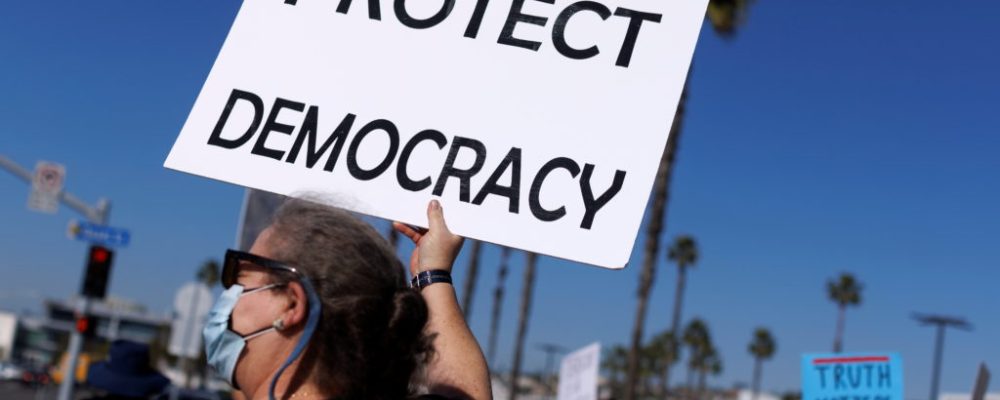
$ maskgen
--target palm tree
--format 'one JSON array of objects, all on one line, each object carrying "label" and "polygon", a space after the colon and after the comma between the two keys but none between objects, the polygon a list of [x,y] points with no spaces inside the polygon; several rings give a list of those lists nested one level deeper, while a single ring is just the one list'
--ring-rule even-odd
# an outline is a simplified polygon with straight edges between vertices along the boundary
[{"label": "palm tree", "polygon": [[694,318],[686,327],[682,336],[682,342],[690,349],[690,353],[688,365],[688,390],[690,391],[694,384],[693,380],[695,373],[701,370],[707,359],[714,350],[712,343],[711,336],[707,324],[699,318]]},{"label": "palm tree", "polygon": [[[685,113],[688,94],[688,84],[691,74],[689,69],[688,78],[683,89],[654,182],[649,217],[644,238],[644,252],[637,294],[638,302],[631,337],[625,395],[624,400],[631,400],[635,399],[634,388],[637,380],[638,354],[641,346],[647,307],[655,275],[655,265],[659,250],[659,238],[665,224],[666,207],[669,196],[669,190],[672,173]],[[730,38],[735,34],[737,27],[743,23],[751,0],[709,0],[706,18],[712,25],[716,33],[723,37]],[[669,381],[669,370],[666,377]],[[676,329],[676,325],[671,328]]]},{"label": "palm tree", "polygon": [[219,283],[220,268],[219,263],[215,260],[210,259],[204,262],[198,270],[196,274],[197,281],[206,284],[211,289]]},{"label": "palm tree", "polygon": [[764,361],[771,358],[776,353],[776,343],[770,331],[765,328],[757,328],[754,333],[753,338],[748,347],[748,351],[753,355],[755,361],[753,373],[752,390],[754,400],[759,396],[763,360]]},{"label": "palm tree", "polygon": [[492,366],[495,359],[495,354],[502,306],[505,289],[504,288],[506,276],[508,272],[508,262],[511,251],[509,247],[503,246],[501,252],[500,266],[498,270],[498,275],[494,294],[488,345],[488,360]]},{"label": "palm tree", "polygon": [[623,345],[616,345],[605,350],[605,354],[602,360],[601,365],[608,375],[612,394],[612,398],[619,398],[621,394],[621,375],[626,372],[627,364],[628,351]]},{"label": "palm tree", "polygon": [[862,284],[850,273],[842,273],[837,280],[830,279],[827,283],[827,290],[829,298],[838,305],[838,315],[833,350],[836,353],[840,353],[843,348],[843,339],[846,310],[848,306],[858,306],[861,302],[861,292],[863,288]]},{"label": "palm tree", "polygon": [[723,369],[723,365],[722,360],[717,350],[714,346],[710,346],[703,353],[698,363],[699,381],[698,394],[699,392],[698,398],[702,399],[706,399],[707,377],[710,373],[713,377],[720,375]]},{"label": "palm tree", "polygon": [[[688,268],[693,267],[698,259],[698,249],[697,244],[694,238],[688,235],[682,235],[675,238],[673,243],[668,250],[667,259],[676,263],[678,272],[676,284],[672,318],[670,331],[675,332],[680,328],[681,313],[683,300],[683,296],[686,282],[686,275]],[[669,381],[670,371],[670,365],[667,365],[667,369],[664,373],[664,379]]]},{"label": "palm tree", "polygon": [[469,258],[468,262],[467,273],[463,287],[462,308],[464,318],[468,324],[471,316],[471,311],[472,301],[475,289],[476,281],[478,276],[479,258],[481,247],[481,242],[476,240],[472,240],[472,244],[470,248]]},{"label": "palm tree", "polygon": [[517,335],[516,337],[514,358],[512,366],[511,381],[509,393],[509,400],[515,400],[518,394],[517,385],[520,376],[521,364],[526,336],[529,317],[531,307],[537,260],[537,254],[529,251],[526,256],[526,264],[524,272],[524,280],[522,286],[521,301],[519,314]]},{"label": "palm tree", "polygon": [[658,378],[659,382],[658,390],[661,396],[665,396],[668,388],[668,384],[666,374],[670,366],[677,362],[679,358],[679,346],[676,337],[672,331],[665,331],[652,337],[648,346],[650,355],[653,359],[654,371]]}]

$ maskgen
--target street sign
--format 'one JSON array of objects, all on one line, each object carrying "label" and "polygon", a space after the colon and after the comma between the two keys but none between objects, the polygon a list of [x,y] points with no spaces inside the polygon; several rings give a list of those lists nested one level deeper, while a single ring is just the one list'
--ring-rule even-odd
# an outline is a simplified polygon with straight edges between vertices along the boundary
[{"label": "street sign", "polygon": [[39,161],[36,166],[31,183],[32,184],[28,202],[28,208],[35,211],[54,214],[58,211],[59,203],[59,196],[64,186],[65,180],[65,167],[59,164],[45,161]]},{"label": "street sign", "polygon": [[168,351],[175,356],[192,359],[197,358],[202,351],[202,330],[208,313],[212,305],[212,295],[208,286],[200,282],[191,282],[182,286],[176,294],[174,304],[174,317],[171,327],[171,334],[168,345]]},{"label": "street sign", "polygon": [[332,196],[342,208],[425,227],[427,202],[436,196],[445,207],[449,228],[462,236],[609,268],[623,268],[630,257],[688,71],[708,1],[610,0],[567,2],[509,0],[479,1],[396,1],[396,6],[382,10],[376,1],[285,1],[244,1],[224,45],[164,165],[168,168],[284,195],[314,192]]},{"label": "street sign", "polygon": [[802,358],[802,400],[864,399],[875,400],[903,400],[903,384],[902,361],[897,353],[855,353],[853,354],[805,354]]},{"label": "street sign", "polygon": [[563,357],[561,363],[557,396],[557,400],[596,400],[598,396],[598,375],[600,363],[600,343],[594,343],[575,351]]},{"label": "street sign", "polygon": [[71,220],[67,229],[67,233],[70,238],[95,244],[99,244],[112,247],[126,247],[130,241],[130,232],[125,229],[90,223],[85,221]]}]

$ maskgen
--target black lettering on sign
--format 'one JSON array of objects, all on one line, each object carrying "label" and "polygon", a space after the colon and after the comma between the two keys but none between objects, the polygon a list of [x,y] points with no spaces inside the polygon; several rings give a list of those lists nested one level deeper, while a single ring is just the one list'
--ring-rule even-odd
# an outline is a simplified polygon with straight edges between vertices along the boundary
[{"label": "black lettering on sign", "polygon": [[[369,18],[373,20],[381,20],[380,5],[379,0],[368,0]],[[349,10],[352,0],[341,0],[336,9],[336,13],[346,14]]]},{"label": "black lettering on sign", "polygon": [[[258,96],[252,93],[236,89],[233,89],[225,105],[221,115],[208,140],[208,144],[228,149],[234,149],[240,147],[252,138],[258,127],[263,117],[264,107],[262,99]],[[221,136],[222,131],[229,119],[233,108],[238,100],[242,100],[250,102],[254,109],[254,116],[250,125],[243,135],[238,138],[232,140],[223,138]]]},{"label": "black lettering on sign", "polygon": [[593,164],[585,164],[580,182],[580,186],[583,197],[585,212],[581,225],[583,229],[591,229],[596,213],[614,197],[620,190],[623,184],[625,176],[625,171],[617,170],[611,185],[605,192],[595,199],[590,181],[595,167]]},{"label": "black lettering on sign", "polygon": [[[521,172],[521,149],[516,147],[511,149],[481,189],[474,199],[472,203],[476,205],[481,205],[485,199],[487,195],[492,194],[509,198],[509,203],[508,210],[512,213],[519,213],[520,176]],[[511,184],[508,186],[499,185],[498,181],[504,174],[509,167],[512,171],[511,178]]]},{"label": "black lettering on sign", "polygon": [[[470,185],[471,177],[478,173],[484,164],[486,156],[486,149],[482,142],[473,139],[456,136],[453,141],[451,148],[439,176],[433,192],[434,196],[441,196],[445,188],[448,178],[453,177],[459,179],[460,185],[460,191],[459,200],[468,203],[470,200]],[[456,160],[459,152],[462,148],[467,148],[473,150],[476,154],[474,164],[467,169],[460,169],[453,166]]]},{"label": "black lettering on sign", "polygon": [[348,113],[319,149],[316,148],[318,125],[318,106],[311,106],[308,111],[293,145],[289,152],[285,161],[294,164],[303,145],[308,139],[308,147],[306,155],[306,166],[311,169],[321,158],[332,145],[332,149],[323,170],[332,171],[343,147],[356,116]]},{"label": "black lettering on sign", "polygon": [[579,165],[574,161],[568,158],[560,157],[551,160],[542,166],[532,183],[529,193],[529,207],[533,215],[539,220],[548,222],[557,220],[566,215],[565,205],[553,210],[545,209],[540,202],[540,197],[541,187],[549,174],[556,169],[566,169],[574,179],[580,172]]},{"label": "black lettering on sign", "polygon": [[418,181],[411,179],[407,173],[407,165],[411,154],[419,143],[429,140],[435,143],[439,149],[443,149],[447,143],[447,139],[442,133],[435,130],[425,130],[418,133],[408,141],[401,151],[397,164],[397,179],[401,187],[407,190],[416,192],[424,189],[431,185],[432,182],[430,177],[426,177]]},{"label": "black lettering on sign", "polygon": [[407,11],[405,7],[406,0],[394,0],[394,10],[397,17],[402,24],[413,29],[424,29],[432,27],[442,22],[451,12],[455,4],[455,0],[444,0],[442,7],[436,14],[425,20],[420,20],[412,17]]},{"label": "black lettering on sign", "polygon": [[[379,119],[368,123],[357,133],[348,150],[347,165],[350,174],[357,179],[364,181],[372,180],[379,176],[388,169],[395,157],[398,149],[400,140],[398,131],[395,125],[390,121],[383,119]],[[376,166],[368,171],[364,169],[357,163],[357,153],[363,139],[376,130],[380,130],[386,133],[390,141],[389,147],[383,160]]]},{"label": "black lettering on sign", "polygon": [[477,2],[472,16],[465,32],[464,36],[470,38],[476,38],[483,18],[487,8],[489,0],[477,0]]},{"label": "black lettering on sign", "polygon": [[616,62],[617,66],[625,67],[629,66],[636,42],[642,25],[644,21],[650,21],[656,23],[661,21],[662,15],[637,11],[620,7],[615,11],[615,15],[625,17],[630,19],[628,29]]},{"label": "black lettering on sign", "polygon": [[277,98],[252,150],[251,153],[281,161],[284,156],[285,152],[280,150],[271,149],[266,147],[266,141],[271,132],[276,132],[289,135],[294,131],[294,126],[283,124],[276,121],[279,114],[283,109],[288,109],[300,112],[306,108],[304,104],[287,100],[281,98]]},{"label": "black lettering on sign", "polygon": [[591,11],[597,14],[603,20],[607,20],[612,14],[610,10],[605,6],[599,3],[592,1],[582,1],[572,4],[562,11],[557,17],[555,21],[552,33],[552,37],[554,46],[559,53],[571,59],[585,59],[593,57],[600,53],[598,46],[593,45],[585,49],[575,49],[568,44],[565,37],[565,28],[570,18],[580,11]]},{"label": "black lettering on sign", "polygon": [[[395,176],[401,188],[415,193],[433,186],[432,195],[442,196],[449,180],[456,178],[459,185],[458,200],[482,207],[490,195],[507,198],[507,212],[520,214],[523,148],[511,147],[472,198],[472,178],[482,170],[487,156],[487,147],[482,141],[455,135],[435,183],[430,175],[413,179],[407,169],[416,148],[425,142],[432,142],[440,151],[448,145],[448,136],[437,130],[425,129],[412,136],[400,150],[400,131],[394,123],[386,119],[377,119],[365,124],[350,138],[357,116],[347,112],[328,136],[320,135],[320,107],[281,98],[275,99],[270,110],[266,109],[263,100],[256,94],[235,89],[230,94],[215,127],[209,136],[208,145],[229,149],[241,148],[250,141],[263,121],[263,125],[249,153],[254,156],[280,160],[292,165],[303,164],[309,170],[325,160],[322,170],[333,173],[345,144],[349,141],[346,159],[348,174],[359,181],[373,180],[386,172],[397,158]],[[581,164],[567,157],[558,157],[543,164],[532,179],[528,197],[531,215],[541,221],[552,222],[563,218],[567,213],[566,204],[551,209],[543,206],[540,199],[542,188],[555,170],[564,169],[573,180],[579,177],[579,188],[584,208],[580,229],[591,229],[597,213],[613,200],[623,187],[626,171],[616,170],[609,186],[596,192],[591,179],[598,167],[593,164]],[[242,101],[254,107],[248,129],[237,138],[222,138],[222,130],[231,123],[233,108]],[[374,167],[366,168],[359,165],[358,154],[364,141],[377,132],[385,133],[389,145],[378,148],[380,159]],[[269,147],[267,142],[272,133],[295,134],[293,143],[288,150]],[[296,132],[296,126],[279,122],[289,112],[300,112],[306,112]],[[845,375],[852,386],[865,377],[871,382],[871,370],[863,377],[859,369]],[[464,152],[472,152],[472,165],[458,166],[458,158]],[[839,365],[834,373],[834,380],[840,385],[844,374]],[[884,373],[879,369],[879,382],[888,385],[888,365]],[[817,367],[825,386],[825,367]],[[510,172],[509,182],[505,177]]]},{"label": "black lettering on sign", "polygon": [[[498,43],[529,49],[536,52],[541,46],[540,42],[516,38],[513,35],[517,23],[522,22],[540,26],[544,26],[547,22],[547,18],[533,15],[523,14],[521,10],[524,4],[525,0],[513,0],[507,19],[498,39]],[[549,4],[554,4],[555,0],[535,0]]]}]

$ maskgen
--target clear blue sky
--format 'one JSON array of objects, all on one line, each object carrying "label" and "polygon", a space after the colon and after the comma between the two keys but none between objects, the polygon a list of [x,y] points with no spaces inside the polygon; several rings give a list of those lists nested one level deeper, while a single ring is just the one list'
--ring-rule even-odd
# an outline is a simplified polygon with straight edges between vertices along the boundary
[{"label": "clear blue sky", "polygon": [[[768,326],[778,338],[778,355],[764,366],[764,387],[773,390],[797,389],[799,353],[831,349],[836,308],[825,298],[824,281],[843,271],[855,272],[865,285],[863,306],[848,311],[846,350],[901,352],[907,377],[907,398],[924,399],[927,395],[933,333],[908,318],[913,311],[948,313],[966,317],[976,326],[973,332],[949,332],[942,383],[944,391],[969,391],[980,360],[1000,370],[1000,259],[1000,54],[995,19],[1000,7],[994,2],[944,1],[839,2],[759,1],[735,40],[720,40],[707,27],[697,47],[689,104],[664,239],[690,232],[700,241],[702,258],[690,275],[683,316],[706,318],[724,357],[725,373],[710,382],[721,385],[750,381],[752,361],[745,349],[755,326]],[[211,66],[239,6],[238,1],[117,1],[8,2],[0,13],[0,152],[29,167],[42,158],[66,164],[69,190],[91,203],[103,195],[113,200],[112,223],[132,230],[133,246],[119,252],[110,289],[113,295],[135,299],[158,311],[169,309],[175,289],[192,278],[198,264],[232,246],[242,188],[166,170],[161,166]],[[633,320],[641,242],[625,271],[607,271],[543,257],[529,332],[528,370],[540,369],[545,359],[533,345],[549,341],[573,348],[592,342],[626,343]],[[27,187],[12,177],[0,173],[0,309],[38,308],[39,296],[64,297],[78,289],[86,245],[66,239],[67,209],[54,216],[26,211]],[[510,367],[523,257],[518,253],[508,282],[498,367]],[[484,345],[498,249],[487,245],[471,325]],[[661,259],[646,332],[661,331],[668,324],[676,272]]]}]

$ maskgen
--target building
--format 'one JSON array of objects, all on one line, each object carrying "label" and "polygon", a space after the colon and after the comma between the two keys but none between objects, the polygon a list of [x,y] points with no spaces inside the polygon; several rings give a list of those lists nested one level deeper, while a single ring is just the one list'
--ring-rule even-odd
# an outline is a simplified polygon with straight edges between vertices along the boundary
[{"label": "building", "polygon": [[[43,303],[44,316],[21,315],[9,312],[0,311],[0,361],[15,361],[22,364],[45,365],[53,365],[65,350],[71,334],[76,328],[75,299],[67,300],[45,299]],[[88,313],[95,328],[92,336],[85,340],[84,351],[102,353],[110,341],[117,339],[125,339],[150,344],[164,336],[170,327],[171,319],[169,315],[159,315],[148,312],[143,306],[127,300],[115,298],[109,298],[103,301],[93,301]]]}]

